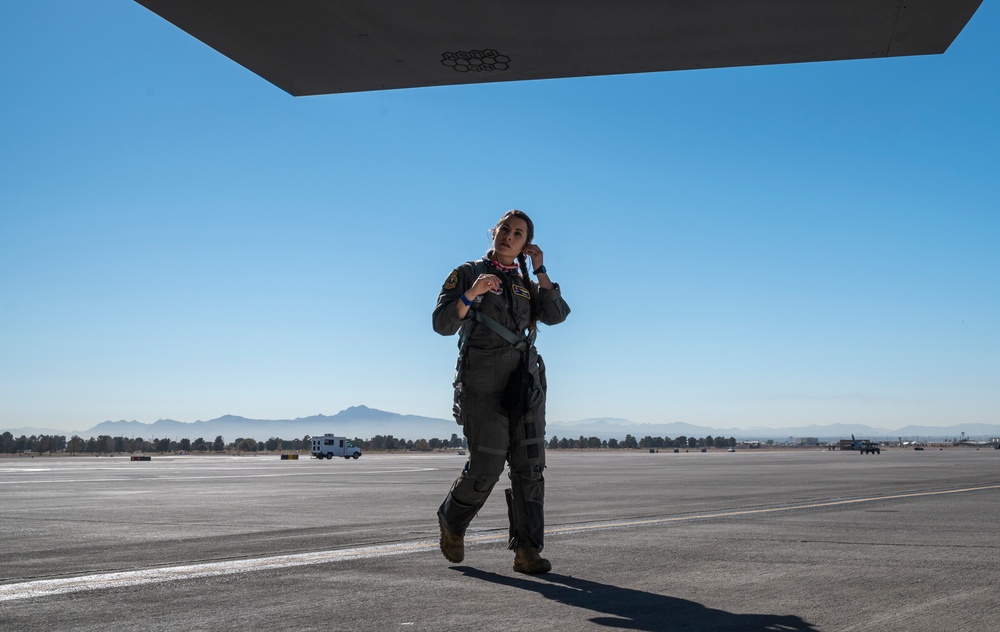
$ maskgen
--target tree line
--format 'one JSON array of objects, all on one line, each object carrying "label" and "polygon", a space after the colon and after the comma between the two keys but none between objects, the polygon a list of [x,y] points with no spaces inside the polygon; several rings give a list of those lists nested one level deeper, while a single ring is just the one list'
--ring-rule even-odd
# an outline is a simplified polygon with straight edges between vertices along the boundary
[{"label": "tree line", "polygon": [[595,436],[587,437],[581,436],[577,439],[559,438],[554,436],[547,442],[547,449],[641,449],[650,448],[654,449],[675,448],[681,449],[690,448],[725,448],[734,447],[738,444],[735,438],[713,437],[709,435],[703,438],[680,436],[673,439],[669,437],[656,437],[648,436],[638,439],[628,433],[624,440],[620,441],[614,438],[603,440]]},{"label": "tree line", "polygon": [[[222,452],[228,449],[233,449],[233,444],[226,444],[221,436],[217,436],[214,441],[208,442],[204,438],[173,440],[168,438],[156,439],[130,438],[122,436],[113,437],[106,435],[84,439],[75,434],[69,440],[63,435],[36,435],[15,437],[7,430],[0,435],[0,454],[49,453],[88,454],[135,453],[206,452]],[[305,445],[307,450],[309,446],[308,440]],[[301,449],[287,447],[281,449]]]},{"label": "tree line", "polygon": [[[84,439],[75,434],[69,439],[62,435],[36,435],[15,437],[8,430],[0,435],[0,454],[50,453],[87,454],[146,453],[274,452],[279,451],[306,452],[311,450],[311,437],[307,435],[300,439],[269,438],[265,441],[242,437],[227,443],[221,435],[210,441],[200,437],[196,439],[142,438],[103,435]],[[595,436],[572,439],[554,436],[546,442],[549,450],[574,449],[608,449],[721,448],[734,447],[737,443],[734,437],[729,438],[708,436],[701,438],[681,436],[675,438],[646,436],[639,439],[628,433],[624,440],[612,439],[603,440]],[[459,449],[467,447],[466,439],[454,433],[447,439],[438,438],[409,440],[388,435],[376,435],[369,439],[354,438],[351,443],[365,451],[431,451],[445,449]]]},{"label": "tree line", "polygon": [[[144,453],[273,452],[277,451],[302,452],[311,450],[311,437],[307,435],[300,439],[289,440],[273,437],[265,441],[259,441],[253,438],[240,437],[227,443],[221,435],[210,441],[204,438],[190,439],[155,438],[151,439],[104,435],[84,439],[75,434],[69,439],[62,435],[37,435],[14,437],[8,430],[0,435],[0,454],[50,453],[87,454]],[[449,439],[438,438],[411,440],[380,435],[376,435],[370,439],[353,438],[352,443],[363,450],[380,451],[429,451],[450,448],[462,448],[466,446],[465,438],[453,433]]]}]

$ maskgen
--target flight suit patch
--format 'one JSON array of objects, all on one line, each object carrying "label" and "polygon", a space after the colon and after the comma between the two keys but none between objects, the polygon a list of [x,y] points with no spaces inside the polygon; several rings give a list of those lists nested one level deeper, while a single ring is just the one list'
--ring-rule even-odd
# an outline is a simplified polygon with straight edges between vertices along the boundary
[{"label": "flight suit patch", "polygon": [[524,287],[513,284],[512,283],[511,288],[514,295],[530,300],[531,296],[529,291]]},{"label": "flight suit patch", "polygon": [[458,283],[458,275],[454,270],[444,283],[443,290],[451,290],[457,287]]}]

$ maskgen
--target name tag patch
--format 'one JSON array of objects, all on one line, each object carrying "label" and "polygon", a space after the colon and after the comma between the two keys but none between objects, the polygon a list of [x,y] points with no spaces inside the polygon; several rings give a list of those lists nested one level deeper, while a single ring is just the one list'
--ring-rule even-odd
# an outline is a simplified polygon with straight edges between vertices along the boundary
[{"label": "name tag patch", "polygon": [[529,291],[525,288],[512,283],[511,288],[514,295],[530,300],[531,296]]}]

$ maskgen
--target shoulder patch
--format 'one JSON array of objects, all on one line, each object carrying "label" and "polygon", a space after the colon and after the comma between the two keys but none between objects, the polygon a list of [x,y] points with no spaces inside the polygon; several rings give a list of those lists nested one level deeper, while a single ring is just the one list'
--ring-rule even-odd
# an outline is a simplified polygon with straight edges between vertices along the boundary
[{"label": "shoulder patch", "polygon": [[451,290],[457,287],[458,283],[458,276],[457,271],[453,271],[449,277],[446,280],[443,287],[444,290]]},{"label": "shoulder patch", "polygon": [[511,288],[514,295],[530,300],[531,296],[529,291],[526,288],[512,283]]}]

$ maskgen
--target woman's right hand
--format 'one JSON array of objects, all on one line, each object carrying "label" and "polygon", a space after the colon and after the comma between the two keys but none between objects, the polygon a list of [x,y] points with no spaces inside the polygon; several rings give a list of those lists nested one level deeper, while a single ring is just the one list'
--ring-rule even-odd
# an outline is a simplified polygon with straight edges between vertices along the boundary
[{"label": "woman's right hand", "polygon": [[492,290],[500,287],[501,281],[496,275],[488,274],[481,274],[472,285],[464,294],[461,300],[455,302],[458,318],[462,319],[466,318],[469,313],[470,307],[473,301],[480,296]]},{"label": "woman's right hand", "polygon": [[495,289],[499,289],[501,285],[501,281],[500,278],[492,274],[481,274],[476,280],[470,289],[470,293],[474,294],[473,299]]}]

